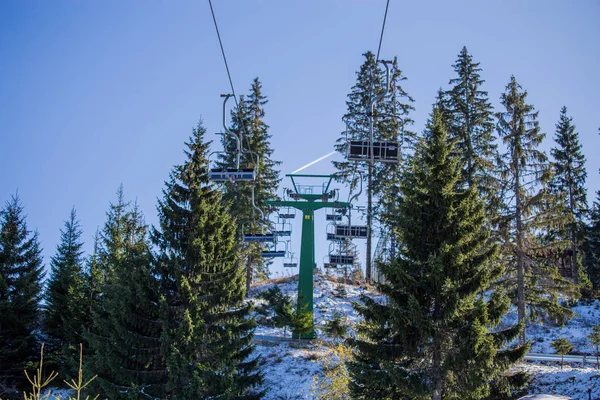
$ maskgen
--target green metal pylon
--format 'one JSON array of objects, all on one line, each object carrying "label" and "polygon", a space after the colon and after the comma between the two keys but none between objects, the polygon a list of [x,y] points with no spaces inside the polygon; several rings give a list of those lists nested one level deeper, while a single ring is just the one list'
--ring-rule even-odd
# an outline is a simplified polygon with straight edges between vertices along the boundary
[{"label": "green metal pylon", "polygon": [[[285,201],[266,201],[266,204],[278,207],[291,207],[299,210],[303,212],[301,243],[298,288],[298,299],[297,306],[298,312],[304,308],[311,313],[313,312],[313,271],[315,267],[315,244],[314,221],[314,211],[324,208],[349,208],[351,203],[335,201],[328,201],[335,196],[329,192],[329,187],[333,178],[331,175],[319,175],[289,174],[287,176],[291,178],[294,190],[291,196],[295,200]],[[302,193],[294,179],[299,177],[304,178],[312,178],[327,179],[327,183],[321,186],[321,193]],[[308,339],[316,337],[315,332],[302,336],[303,339]]]}]

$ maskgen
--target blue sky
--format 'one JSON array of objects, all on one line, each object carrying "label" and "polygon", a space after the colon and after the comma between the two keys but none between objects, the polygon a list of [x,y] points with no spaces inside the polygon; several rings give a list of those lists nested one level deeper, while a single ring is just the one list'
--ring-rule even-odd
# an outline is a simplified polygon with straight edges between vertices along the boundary
[{"label": "blue sky", "polygon": [[[7,0],[0,2],[0,201],[3,205],[17,190],[24,204],[30,229],[38,229],[47,263],[59,240],[59,230],[74,205],[83,225],[86,250],[90,251],[94,230],[103,224],[108,206],[121,182],[127,198],[138,202],[150,223],[156,222],[155,206],[171,167],[183,161],[183,145],[200,116],[211,135],[221,130],[221,94],[230,90],[207,1],[83,1]],[[454,73],[451,66],[464,45],[483,69],[484,87],[495,107],[512,73],[529,94],[528,101],[539,110],[541,127],[548,134],[543,148],[550,149],[561,106],[566,105],[579,133],[587,159],[589,198],[600,188],[599,128],[600,124],[600,0],[556,1],[405,1],[391,0],[381,58],[397,57],[407,79],[404,88],[415,99],[414,130],[422,131],[438,88],[446,88]],[[290,1],[273,0],[213,1],[237,94],[247,93],[253,77],[259,77],[269,102],[266,106],[266,121],[270,126],[275,159],[282,160],[282,175],[330,152],[343,127],[345,101],[366,50],[376,52],[386,0]],[[313,173],[331,173],[330,162],[324,161],[306,171]],[[327,249],[323,234],[317,245],[317,262],[321,261]],[[299,225],[292,245],[299,254]]]}]

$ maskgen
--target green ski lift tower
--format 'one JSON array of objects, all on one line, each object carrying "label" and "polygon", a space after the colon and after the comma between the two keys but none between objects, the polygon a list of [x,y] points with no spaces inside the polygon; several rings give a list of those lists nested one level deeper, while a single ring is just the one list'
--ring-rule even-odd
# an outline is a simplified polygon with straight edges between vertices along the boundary
[{"label": "green ski lift tower", "polygon": [[[351,208],[351,203],[336,201],[336,190],[330,190],[330,185],[333,179],[332,175],[287,174],[291,181],[294,189],[287,189],[287,195],[292,200],[277,200],[267,201],[265,204],[276,207],[290,207],[302,211],[302,226],[298,289],[298,298],[297,307],[299,311],[305,307],[312,313],[313,309],[313,270],[315,266],[315,246],[314,211],[324,208]],[[323,182],[319,185],[305,185],[297,183],[299,178]],[[301,338],[308,339],[317,337],[313,332]]]}]

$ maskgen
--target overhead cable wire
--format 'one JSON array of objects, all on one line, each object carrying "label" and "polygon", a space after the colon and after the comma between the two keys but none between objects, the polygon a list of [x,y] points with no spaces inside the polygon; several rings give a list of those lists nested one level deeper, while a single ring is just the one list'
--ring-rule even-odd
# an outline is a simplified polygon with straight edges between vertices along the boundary
[{"label": "overhead cable wire", "polygon": [[387,2],[384,16],[381,33],[379,43],[376,60],[376,64],[378,62],[381,48],[384,32],[387,16],[390,0],[387,0]]},{"label": "overhead cable wire", "polygon": [[239,107],[236,94],[235,93],[234,87],[231,76],[226,57],[222,41],[218,27],[217,21],[215,15],[211,0],[208,0],[210,6],[211,12],[215,27],[219,42],[222,55],[225,65],[229,81],[236,105]]},{"label": "overhead cable wire", "polygon": [[[223,45],[214,11],[212,1],[208,0],[213,20],[218,38],[221,51],[229,81],[231,89],[238,112],[239,113],[240,108],[236,93],[234,87],[226,56]],[[244,122],[241,117],[242,116],[238,114],[240,127],[244,134],[242,136],[245,140],[249,150],[251,149],[250,144]],[[255,161],[258,163],[258,160]]]}]

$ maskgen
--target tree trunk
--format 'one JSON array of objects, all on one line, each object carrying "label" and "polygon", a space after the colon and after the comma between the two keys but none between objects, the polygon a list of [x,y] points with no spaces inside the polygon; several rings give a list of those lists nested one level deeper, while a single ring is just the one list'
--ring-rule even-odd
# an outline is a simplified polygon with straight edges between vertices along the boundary
[{"label": "tree trunk", "polygon": [[246,295],[247,297],[250,290],[253,274],[252,255],[249,255],[247,259],[246,270]]},{"label": "tree trunk", "polygon": [[570,212],[573,218],[570,235],[571,235],[571,268],[573,276],[573,281],[576,286],[579,282],[579,274],[576,256],[576,234],[575,230],[576,225],[574,213],[574,201],[571,188],[569,188],[569,192]]},{"label": "tree trunk", "polygon": [[[433,339],[433,363],[432,367],[433,373],[433,390],[432,400],[442,400],[443,380],[441,367],[442,365],[442,336],[440,332],[435,332]],[[435,302],[433,318],[437,321],[439,320],[439,305],[437,299]]]},{"label": "tree trunk", "polygon": [[468,188],[471,188],[473,184],[473,148],[471,134],[470,118],[469,111],[469,83],[467,75],[465,86],[465,102],[466,106],[465,115],[465,122],[466,132],[465,139],[467,143],[467,169],[468,167],[467,176],[467,184]]},{"label": "tree trunk", "polygon": [[515,205],[516,227],[517,255],[517,280],[517,298],[518,322],[523,324],[523,329],[519,335],[519,341],[521,345],[525,345],[526,341],[526,335],[525,328],[526,324],[525,305],[525,273],[523,239],[523,230],[521,218],[521,206],[519,172],[518,162],[516,163],[515,189]]}]

